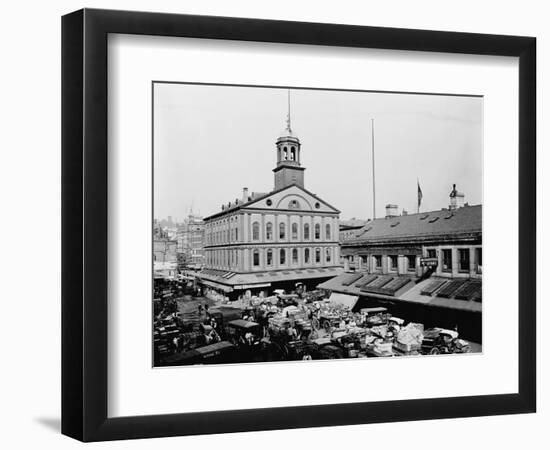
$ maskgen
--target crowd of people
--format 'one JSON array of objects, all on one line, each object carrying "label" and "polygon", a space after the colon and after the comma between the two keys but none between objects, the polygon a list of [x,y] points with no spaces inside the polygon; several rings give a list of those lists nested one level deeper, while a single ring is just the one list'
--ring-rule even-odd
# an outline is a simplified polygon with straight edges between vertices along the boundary
[{"label": "crowd of people", "polygon": [[[292,294],[277,293],[271,296],[247,296],[230,304],[226,300],[214,302],[211,298],[196,299],[196,310],[186,312],[185,318],[178,309],[178,302],[169,296],[159,299],[158,314],[155,318],[155,352],[162,354],[173,354],[226,341],[234,345],[248,356],[252,350],[266,354],[250,356],[254,361],[346,357],[389,356],[437,352],[456,353],[468,351],[467,346],[460,344],[457,331],[438,329],[425,330],[422,324],[410,323],[406,325],[404,320],[393,316],[384,307],[365,308],[354,312],[347,306],[332,302],[327,298],[329,293],[316,292]],[[322,352],[323,348],[333,347],[333,353]],[[186,304],[184,299],[180,299],[181,304]]]}]

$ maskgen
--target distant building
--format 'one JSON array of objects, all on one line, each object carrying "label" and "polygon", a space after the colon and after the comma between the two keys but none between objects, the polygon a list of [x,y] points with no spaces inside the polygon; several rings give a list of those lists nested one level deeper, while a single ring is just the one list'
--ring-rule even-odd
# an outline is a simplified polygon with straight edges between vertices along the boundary
[{"label": "distant building", "polygon": [[335,276],[342,271],[339,262],[339,210],[304,188],[304,169],[301,165],[301,142],[291,129],[289,112],[286,128],[276,142],[276,166],[274,170],[274,189],[267,193],[249,193],[245,187],[241,197],[223,205],[220,211],[205,218],[206,236],[205,254],[206,266],[200,275],[203,284],[232,295],[248,290],[257,291],[278,288],[293,289],[298,281],[313,286],[324,279]]},{"label": "distant building", "polygon": [[205,226],[204,221],[199,215],[190,214],[178,228],[177,232],[178,252],[180,256],[180,264],[200,268],[204,263]]},{"label": "distant building", "polygon": [[155,276],[158,277],[177,276],[177,241],[159,238],[155,238],[153,241],[153,264]]}]

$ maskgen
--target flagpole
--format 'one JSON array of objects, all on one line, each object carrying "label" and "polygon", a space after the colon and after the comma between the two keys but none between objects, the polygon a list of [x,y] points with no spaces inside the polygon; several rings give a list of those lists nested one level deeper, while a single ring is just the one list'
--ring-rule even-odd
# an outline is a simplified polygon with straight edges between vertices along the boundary
[{"label": "flagpole", "polygon": [[372,141],[371,145],[372,149],[372,167],[373,197],[373,219],[377,218],[376,217],[376,206],[375,185],[375,160],[374,139],[374,119],[371,119],[371,137]]}]

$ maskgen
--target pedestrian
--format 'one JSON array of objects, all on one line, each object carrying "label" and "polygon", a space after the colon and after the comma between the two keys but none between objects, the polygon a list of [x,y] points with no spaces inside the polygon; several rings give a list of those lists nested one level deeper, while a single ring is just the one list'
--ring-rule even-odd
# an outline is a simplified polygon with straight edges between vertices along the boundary
[{"label": "pedestrian", "polygon": [[175,337],[174,337],[172,342],[173,346],[173,353],[176,353],[178,351],[179,345],[179,340],[177,336]]},{"label": "pedestrian", "polygon": [[199,317],[202,316],[203,311],[203,307],[202,304],[199,303],[198,307],[198,311]]}]

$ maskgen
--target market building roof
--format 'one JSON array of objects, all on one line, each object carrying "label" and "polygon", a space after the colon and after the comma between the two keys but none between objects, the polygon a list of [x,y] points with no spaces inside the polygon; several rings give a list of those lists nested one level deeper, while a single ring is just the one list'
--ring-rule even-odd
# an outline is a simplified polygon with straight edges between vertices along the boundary
[{"label": "market building roof", "polygon": [[432,277],[416,283],[409,277],[403,276],[395,276],[379,275],[356,272],[357,273],[345,273],[321,283],[316,287],[338,293],[363,297],[400,302],[414,303],[466,311],[477,312],[482,312],[481,295],[481,282],[477,280],[452,280],[436,277]]},{"label": "market building roof", "polygon": [[340,229],[352,229],[364,227],[367,222],[367,220],[361,219],[351,218],[353,219],[344,220],[340,220],[339,225],[340,225]]},{"label": "market building roof", "polygon": [[282,282],[296,280],[298,281],[303,280],[330,277],[334,277],[341,273],[343,269],[335,266],[324,268],[292,269],[273,270],[264,272],[248,273],[238,273],[214,269],[204,269],[196,276],[203,284],[229,292],[235,289],[248,289],[258,287],[267,287],[276,282]]},{"label": "market building roof", "polygon": [[481,237],[482,227],[482,204],[481,205],[467,206],[452,210],[447,209],[378,219],[368,221],[362,229],[358,231],[355,237],[345,242],[345,246],[382,243],[428,239],[436,237],[467,235],[475,235]]}]

